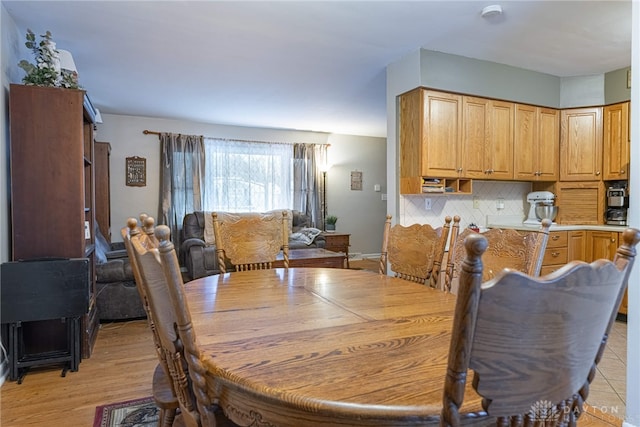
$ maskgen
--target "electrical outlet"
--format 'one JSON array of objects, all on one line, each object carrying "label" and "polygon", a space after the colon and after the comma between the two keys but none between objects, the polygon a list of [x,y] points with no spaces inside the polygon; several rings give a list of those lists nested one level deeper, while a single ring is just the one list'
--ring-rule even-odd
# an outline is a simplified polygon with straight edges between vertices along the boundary
[{"label": "electrical outlet", "polygon": [[425,201],[425,210],[431,210],[432,208],[432,200],[430,198],[426,198]]},{"label": "electrical outlet", "polygon": [[473,207],[474,209],[478,209],[480,208],[480,204],[479,199],[478,197],[473,197]]},{"label": "electrical outlet", "polygon": [[498,198],[496,201],[496,208],[497,210],[501,210],[505,208],[505,203],[503,198]]}]

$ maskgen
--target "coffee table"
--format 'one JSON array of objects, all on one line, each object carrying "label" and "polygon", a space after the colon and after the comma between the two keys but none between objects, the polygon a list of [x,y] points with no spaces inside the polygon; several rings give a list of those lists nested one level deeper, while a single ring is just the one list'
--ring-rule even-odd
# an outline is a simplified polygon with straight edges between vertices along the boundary
[{"label": "coffee table", "polygon": [[[289,267],[314,267],[337,268],[344,268],[346,256],[344,253],[334,252],[325,249],[317,248],[312,248],[308,249],[293,249],[289,251]],[[281,253],[273,264],[273,268],[280,268],[284,267],[282,256]]]}]

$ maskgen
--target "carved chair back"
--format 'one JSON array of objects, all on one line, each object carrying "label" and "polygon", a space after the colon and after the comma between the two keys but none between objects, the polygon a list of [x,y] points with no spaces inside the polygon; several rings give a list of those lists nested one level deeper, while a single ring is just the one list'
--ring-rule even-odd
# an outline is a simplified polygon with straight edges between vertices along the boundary
[{"label": "carved chair back", "polygon": [[[391,215],[387,215],[384,227],[383,240],[379,268],[380,274],[387,274],[387,263],[391,264],[390,268],[396,277],[434,287],[438,287],[441,268],[447,241],[451,227],[452,217],[446,216],[444,225],[435,229],[427,224],[422,225],[416,224],[406,227],[398,224],[391,226]],[[457,215],[454,219],[454,230],[457,234],[459,218]]]},{"label": "carved chair back", "polygon": [[628,229],[623,233],[623,242],[613,261],[599,260],[590,264],[576,260],[546,276],[536,278],[518,271],[508,270],[483,283],[483,255],[489,243],[482,234],[472,234],[464,241],[467,255],[461,266],[460,280],[444,390],[441,426],[459,425],[462,415],[459,409],[463,402],[467,372],[470,368],[474,374],[473,387],[483,399],[483,407],[490,417],[497,417],[497,425],[507,426],[538,425],[575,425],[588,395],[589,386],[604,350],[609,333],[625,290],[636,252],[635,247],[640,240],[640,230]]},{"label": "carved chair back", "polygon": [[202,425],[198,409],[188,376],[188,370],[183,353],[183,346],[176,329],[177,322],[170,295],[169,287],[158,252],[159,242],[152,233],[152,218],[146,218],[143,232],[130,227],[135,224],[135,220],[129,220],[129,238],[125,240],[125,244],[135,260],[134,272],[147,313],[150,326],[153,332],[158,357],[166,372],[167,378],[171,379],[172,387],[180,408],[181,420],[187,427],[198,427]]},{"label": "carved chair back", "polygon": [[287,210],[281,212],[265,213],[247,213],[239,214],[213,212],[213,226],[220,271],[225,274],[227,261],[234,265],[237,271],[264,269],[270,269],[282,250],[284,267],[288,269],[289,257],[288,228],[289,224]]},{"label": "carved chair back", "polygon": [[158,243],[154,235],[154,219],[145,214],[140,214],[140,222],[142,227],[138,226],[138,221],[134,218],[128,218],[126,227],[121,228],[121,236],[129,258],[137,289],[139,293],[152,335],[159,363],[154,372],[152,382],[153,396],[156,404],[160,409],[158,426],[173,426],[179,404],[175,391],[166,357],[151,311],[142,278],[130,239],[138,239],[139,243],[148,249],[157,247]]},{"label": "carved chair back", "polygon": [[[494,228],[482,233],[488,242],[488,248],[483,257],[483,280],[486,281],[494,277],[501,271],[506,268],[517,270],[532,276],[539,276],[548,239],[551,220],[544,219],[539,230],[523,231],[519,230]],[[445,282],[445,289],[450,292],[457,293],[461,264],[465,256],[463,240],[476,232],[469,229],[465,229],[450,243]]]}]

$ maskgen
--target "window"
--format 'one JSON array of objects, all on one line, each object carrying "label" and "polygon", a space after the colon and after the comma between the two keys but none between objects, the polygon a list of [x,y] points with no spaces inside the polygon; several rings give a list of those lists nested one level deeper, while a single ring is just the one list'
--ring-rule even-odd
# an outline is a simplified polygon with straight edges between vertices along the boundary
[{"label": "window", "polygon": [[239,141],[210,138],[204,138],[205,166],[203,192],[203,207],[205,211],[261,212],[285,207],[292,208],[293,200],[293,146],[289,144]]}]

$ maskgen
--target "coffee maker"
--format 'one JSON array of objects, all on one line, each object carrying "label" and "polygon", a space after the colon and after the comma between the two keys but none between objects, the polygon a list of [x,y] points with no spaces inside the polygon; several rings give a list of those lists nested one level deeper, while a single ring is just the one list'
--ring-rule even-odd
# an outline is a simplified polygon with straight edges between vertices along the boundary
[{"label": "coffee maker", "polygon": [[607,225],[627,225],[627,219],[628,197],[627,188],[624,186],[612,186],[607,189],[607,198],[606,221]]}]

